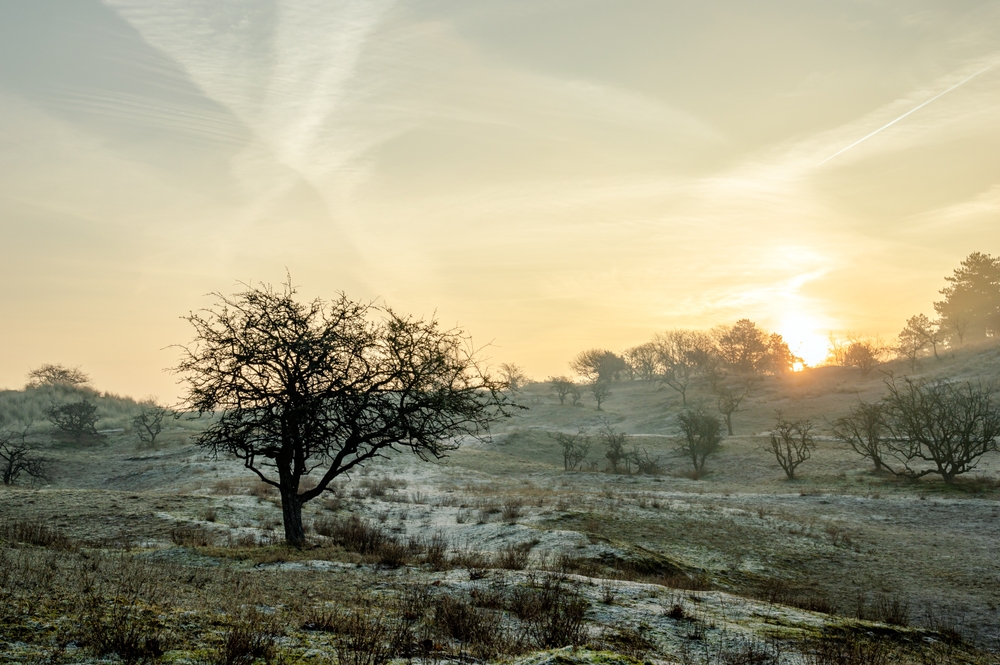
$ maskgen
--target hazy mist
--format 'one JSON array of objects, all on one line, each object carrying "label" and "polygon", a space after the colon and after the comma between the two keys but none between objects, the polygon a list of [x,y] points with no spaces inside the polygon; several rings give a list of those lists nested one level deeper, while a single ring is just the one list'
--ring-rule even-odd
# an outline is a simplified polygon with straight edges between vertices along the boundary
[{"label": "hazy mist", "polygon": [[928,312],[944,277],[971,251],[995,252],[1000,238],[1000,6],[990,2],[695,3],[679,2],[357,2],[73,0],[0,3],[0,211],[4,318],[0,386],[20,387],[29,369],[47,361],[83,365],[100,387],[172,399],[177,391],[163,368],[177,363],[173,345],[191,336],[182,314],[210,304],[209,291],[233,292],[239,280],[281,282],[287,268],[306,296],[380,298],[397,309],[462,325],[498,362],[517,361],[533,376],[564,373],[572,356],[583,347],[629,347],[668,327],[706,327],[747,317],[784,335],[792,351],[815,363],[823,359],[829,331],[894,335],[914,312]]}]

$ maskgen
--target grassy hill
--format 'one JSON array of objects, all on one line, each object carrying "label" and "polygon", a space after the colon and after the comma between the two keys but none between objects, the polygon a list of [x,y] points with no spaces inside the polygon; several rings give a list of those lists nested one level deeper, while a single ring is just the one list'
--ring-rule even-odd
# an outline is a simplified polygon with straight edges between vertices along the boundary
[{"label": "grassy hill", "polygon": [[[528,408],[500,425],[490,443],[469,443],[438,464],[420,463],[407,454],[392,455],[337,483],[325,497],[305,505],[311,545],[300,551],[281,546],[281,512],[277,496],[233,460],[208,456],[191,442],[208,420],[174,419],[157,447],[141,447],[129,428],[136,401],[93,391],[55,388],[0,392],[6,428],[36,418],[51,402],[93,399],[104,436],[76,446],[38,425],[33,436],[56,470],[46,486],[0,488],[0,658],[6,662],[91,662],[98,657],[173,662],[221,662],[357,663],[384,665],[387,659],[564,662],[570,655],[545,649],[572,643],[581,662],[784,663],[790,654],[806,663],[995,663],[1000,646],[1000,572],[995,555],[1000,536],[1000,454],[988,454],[978,468],[951,487],[931,477],[911,482],[872,472],[871,465],[830,437],[828,421],[845,413],[858,397],[873,401],[884,393],[883,375],[834,366],[763,379],[700,480],[691,479],[689,462],[675,453],[680,397],[668,388],[642,381],[618,382],[600,412],[586,394],[579,406],[561,405],[546,383],[528,384],[518,398]],[[608,474],[604,450],[595,438],[586,472],[566,472],[553,433],[595,432],[611,426],[663,464],[660,475]],[[790,482],[764,447],[778,408],[789,419],[810,418],[816,423],[817,449]],[[919,377],[990,382],[1000,371],[1000,348],[979,348],[921,362]],[[688,402],[715,408],[708,385],[693,386]],[[907,368],[896,364],[881,368],[902,375]],[[554,636],[544,626],[567,628]]]}]

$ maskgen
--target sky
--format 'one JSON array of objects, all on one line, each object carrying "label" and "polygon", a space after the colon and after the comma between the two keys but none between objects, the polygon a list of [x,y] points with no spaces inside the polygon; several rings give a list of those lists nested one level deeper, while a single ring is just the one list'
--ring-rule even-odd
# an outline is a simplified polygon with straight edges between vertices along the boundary
[{"label": "sky", "polygon": [[972,251],[1000,254],[1000,6],[997,2],[902,0],[785,1],[577,0],[225,0],[0,0],[0,349],[0,387],[20,388],[30,368],[50,362],[82,367],[102,390],[172,401],[180,390],[170,369],[193,333],[183,315],[213,304],[212,292],[235,293],[246,282],[279,284],[289,272],[304,298],[335,296],[339,291],[466,329],[494,363],[515,362],[536,379],[569,372],[568,360],[586,348],[625,349],[671,327],[705,328],[747,317],[780,334],[810,363],[821,360],[829,333],[895,336],[910,315],[932,311],[945,277]]}]

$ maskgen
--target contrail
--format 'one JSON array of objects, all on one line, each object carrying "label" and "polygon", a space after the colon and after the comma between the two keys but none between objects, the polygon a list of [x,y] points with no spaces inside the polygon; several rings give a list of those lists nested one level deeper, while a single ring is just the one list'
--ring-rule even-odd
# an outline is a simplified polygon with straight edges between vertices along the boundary
[{"label": "contrail", "polygon": [[992,64],[977,72],[921,104],[858,140],[821,161],[817,166],[819,166],[868,139],[943,96],[971,80],[977,76],[991,69],[994,65]]}]

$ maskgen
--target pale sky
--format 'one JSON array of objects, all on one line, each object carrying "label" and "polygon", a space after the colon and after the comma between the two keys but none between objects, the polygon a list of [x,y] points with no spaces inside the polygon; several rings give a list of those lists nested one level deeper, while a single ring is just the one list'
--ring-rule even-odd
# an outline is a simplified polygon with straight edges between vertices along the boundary
[{"label": "pale sky", "polygon": [[785,334],[793,349],[815,360],[829,331],[895,335],[913,313],[928,313],[949,272],[971,251],[1000,253],[1000,3],[905,0],[823,2],[511,0],[316,1],[266,0],[0,0],[0,312],[0,387],[20,388],[29,369],[47,361],[81,366],[101,389],[171,401],[178,391],[165,370],[179,357],[167,346],[190,340],[186,312],[212,304],[208,291],[235,292],[241,281],[281,282],[287,268],[306,297],[345,293],[465,327],[495,362],[518,362],[535,378],[567,373],[569,358],[587,347],[626,348],[668,327],[708,327],[745,317]]}]

